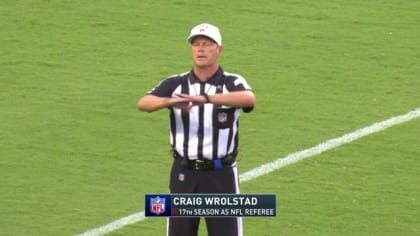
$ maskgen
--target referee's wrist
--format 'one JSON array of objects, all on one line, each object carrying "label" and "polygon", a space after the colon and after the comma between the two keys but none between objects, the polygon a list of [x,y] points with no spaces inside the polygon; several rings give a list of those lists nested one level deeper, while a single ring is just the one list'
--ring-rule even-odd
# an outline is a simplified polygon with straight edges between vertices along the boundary
[{"label": "referee's wrist", "polygon": [[205,99],[205,102],[203,103],[211,103],[210,99],[208,94],[205,94],[203,95]]}]

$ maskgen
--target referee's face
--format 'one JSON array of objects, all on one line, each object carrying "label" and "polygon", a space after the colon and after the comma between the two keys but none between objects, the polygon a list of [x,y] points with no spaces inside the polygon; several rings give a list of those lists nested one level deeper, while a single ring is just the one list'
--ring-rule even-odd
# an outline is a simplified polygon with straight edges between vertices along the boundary
[{"label": "referee's face", "polygon": [[206,68],[218,65],[218,59],[222,51],[222,47],[218,45],[212,40],[204,36],[197,36],[191,43],[191,50],[192,58],[196,67],[201,68]]}]

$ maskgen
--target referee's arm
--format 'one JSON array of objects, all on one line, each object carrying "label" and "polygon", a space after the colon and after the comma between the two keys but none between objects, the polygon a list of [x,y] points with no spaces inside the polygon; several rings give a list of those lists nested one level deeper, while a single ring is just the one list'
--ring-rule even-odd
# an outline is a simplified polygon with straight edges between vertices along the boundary
[{"label": "referee's arm", "polygon": [[242,108],[243,107],[252,107],[254,106],[256,102],[256,98],[255,94],[251,91],[247,90],[245,91],[232,92],[228,93],[220,94],[208,95],[208,100],[212,103],[216,105],[222,105],[226,106]]},{"label": "referee's arm", "polygon": [[207,97],[203,95],[195,95],[191,96],[186,94],[180,94],[179,97],[185,98],[192,102],[196,105],[202,104],[206,102],[212,103],[216,105],[223,106],[235,107],[239,108],[248,107],[253,107],[256,102],[256,98],[253,92],[249,90],[239,91],[227,93],[223,93],[211,95],[207,95]]},{"label": "referee's arm", "polygon": [[174,107],[178,107],[180,108],[187,107],[189,103],[189,100],[184,98],[178,97],[170,97],[172,98],[165,97],[161,97],[148,94],[150,95],[146,95],[139,100],[137,104],[137,108],[142,111],[149,112],[151,112],[159,110],[163,108]]}]

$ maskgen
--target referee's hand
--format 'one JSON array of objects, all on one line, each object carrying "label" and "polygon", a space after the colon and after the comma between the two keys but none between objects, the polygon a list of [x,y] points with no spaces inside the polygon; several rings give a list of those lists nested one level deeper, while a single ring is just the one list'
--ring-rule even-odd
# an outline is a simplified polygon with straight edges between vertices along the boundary
[{"label": "referee's hand", "polygon": [[199,105],[201,105],[207,103],[208,101],[206,97],[202,95],[194,95],[180,94],[175,95],[180,98],[186,99],[192,103],[192,106]]},{"label": "referee's hand", "polygon": [[188,99],[180,97],[177,94],[177,97],[174,97],[170,98],[170,107],[172,107],[183,110],[184,111],[188,112],[193,106],[192,102]]}]

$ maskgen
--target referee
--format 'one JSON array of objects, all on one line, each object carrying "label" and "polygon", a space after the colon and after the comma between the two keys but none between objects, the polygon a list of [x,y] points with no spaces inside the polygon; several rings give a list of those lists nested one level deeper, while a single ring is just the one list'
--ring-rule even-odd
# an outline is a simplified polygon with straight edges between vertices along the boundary
[{"label": "referee", "polygon": [[[238,128],[240,111],[249,112],[253,109],[256,100],[255,96],[247,82],[242,76],[225,72],[219,64],[218,60],[222,52],[222,39],[219,29],[213,25],[205,23],[193,27],[188,38],[193,64],[192,70],[183,74],[171,76],[162,81],[137,102],[137,106],[141,111],[152,112],[167,107],[169,111],[170,133],[170,142],[174,159],[170,176],[170,193],[239,193],[239,181],[236,162],[238,151]],[[241,217],[223,218],[216,218],[210,217],[205,219],[209,236],[242,236],[242,221]],[[195,218],[168,218],[167,229],[167,236],[197,236],[200,218]]]}]

